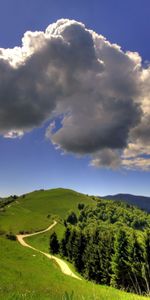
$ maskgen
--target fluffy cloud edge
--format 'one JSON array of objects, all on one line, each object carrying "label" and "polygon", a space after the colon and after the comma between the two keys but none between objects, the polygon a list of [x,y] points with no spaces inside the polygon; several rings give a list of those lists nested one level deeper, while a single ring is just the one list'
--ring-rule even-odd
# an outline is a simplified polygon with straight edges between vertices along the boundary
[{"label": "fluffy cloud edge", "polygon": [[66,153],[72,153],[78,156],[88,155],[91,159],[90,165],[96,167],[120,168],[150,170],[150,150],[149,146],[150,138],[150,87],[150,66],[142,67],[142,57],[136,52],[123,52],[119,45],[112,44],[104,37],[91,30],[87,29],[83,23],[74,20],[62,19],[49,25],[45,31],[26,32],[22,40],[22,46],[11,49],[0,48],[0,74],[1,78],[0,89],[0,133],[6,138],[20,138],[27,132],[61,115],[62,122],[59,128],[52,122],[46,131],[46,136],[57,148]]}]

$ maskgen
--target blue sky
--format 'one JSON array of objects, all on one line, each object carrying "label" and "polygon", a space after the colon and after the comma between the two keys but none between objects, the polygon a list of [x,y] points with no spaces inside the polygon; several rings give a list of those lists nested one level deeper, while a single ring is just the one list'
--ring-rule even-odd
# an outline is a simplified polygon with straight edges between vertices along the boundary
[{"label": "blue sky", "polygon": [[[68,154],[62,155],[61,151],[55,149],[51,142],[45,138],[46,125],[35,129],[30,132],[25,134],[22,138],[10,139],[0,136],[0,196],[12,194],[19,194],[41,188],[66,187],[71,188],[89,194],[97,194],[102,195],[120,193],[120,192],[145,195],[150,196],[149,182],[150,176],[149,171],[137,170],[113,170],[110,168],[95,168],[89,165],[89,159],[87,154],[80,158],[73,154]],[[43,31],[50,24],[61,18],[74,19],[85,24],[86,28],[92,29],[98,33],[103,35],[112,43],[116,43],[120,45],[124,51],[137,51],[145,62],[150,60],[150,50],[149,35],[150,21],[149,17],[150,9],[150,4],[148,0],[119,1],[115,0],[95,1],[70,1],[32,0],[28,1],[10,0],[0,1],[0,26],[1,30],[0,39],[0,48],[11,48],[21,45],[21,39],[23,35],[27,30],[36,31]]]}]

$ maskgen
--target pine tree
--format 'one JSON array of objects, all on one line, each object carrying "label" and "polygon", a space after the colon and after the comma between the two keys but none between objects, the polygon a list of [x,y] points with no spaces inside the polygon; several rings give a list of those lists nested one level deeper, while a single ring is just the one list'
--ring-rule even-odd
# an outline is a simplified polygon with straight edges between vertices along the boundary
[{"label": "pine tree", "polygon": [[71,235],[71,231],[69,227],[67,227],[63,238],[60,245],[60,249],[62,256],[67,257],[68,257],[68,243]]},{"label": "pine tree", "polygon": [[143,269],[144,276],[146,284],[146,290],[147,294],[150,294],[150,230],[147,230],[145,233],[144,245],[145,251],[144,256],[145,254],[145,263]]},{"label": "pine tree", "polygon": [[140,244],[137,239],[137,237],[135,233],[133,233],[132,238],[132,242],[130,243],[129,250],[129,269],[128,273],[130,276],[131,283],[130,281],[129,284],[131,286],[131,290],[132,290],[137,293],[141,294],[146,289],[144,277],[143,273],[142,273],[144,265],[144,252],[141,245]]},{"label": "pine tree", "polygon": [[77,249],[77,231],[75,228],[71,230],[71,234],[67,244],[68,257],[70,261],[72,261],[76,255]]},{"label": "pine tree", "polygon": [[59,246],[60,248],[59,242],[57,236],[55,232],[54,231],[50,237],[50,252],[53,254],[58,254],[59,252]]},{"label": "pine tree", "polygon": [[128,241],[127,236],[125,230],[121,229],[120,229],[116,236],[114,244],[114,254],[112,257],[112,273],[113,273],[111,277],[111,285],[118,288],[127,288],[128,286],[128,263],[129,259],[128,254]]},{"label": "pine tree", "polygon": [[105,284],[110,285],[110,282],[112,273],[111,258],[114,253],[114,243],[113,234],[110,230],[108,231],[104,231],[100,233],[100,237],[98,247],[99,247],[100,259],[101,278],[101,283]]},{"label": "pine tree", "polygon": [[80,230],[77,235],[77,237],[75,245],[74,258],[73,258],[75,266],[78,272],[83,273],[84,269],[84,263],[83,259],[86,245],[86,239],[84,234],[83,234]]},{"label": "pine tree", "polygon": [[87,239],[86,247],[84,253],[84,258],[83,258],[85,269],[84,274],[85,272],[85,277],[90,280],[93,280],[98,283],[101,283],[101,278],[100,259],[100,255],[98,246],[99,240],[99,230],[97,227],[91,236],[88,232],[87,234],[86,241]]},{"label": "pine tree", "polygon": [[78,220],[76,215],[75,212],[71,211],[70,212],[67,218],[67,222],[73,225],[76,225]]}]

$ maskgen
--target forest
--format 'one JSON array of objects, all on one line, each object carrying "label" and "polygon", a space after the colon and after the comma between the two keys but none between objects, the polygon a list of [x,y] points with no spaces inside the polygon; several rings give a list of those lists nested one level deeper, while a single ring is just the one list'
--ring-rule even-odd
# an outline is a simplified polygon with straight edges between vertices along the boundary
[{"label": "forest", "polygon": [[82,202],[78,204],[78,215],[74,211],[70,211],[64,222],[66,229],[63,237],[60,241],[55,232],[50,237],[50,253],[57,254],[74,264],[77,271],[86,279],[94,282],[98,284],[102,284],[115,287],[120,289],[139,294],[148,294],[150,290],[150,215],[135,207],[125,203],[99,199],[97,203],[96,207],[85,206]]}]

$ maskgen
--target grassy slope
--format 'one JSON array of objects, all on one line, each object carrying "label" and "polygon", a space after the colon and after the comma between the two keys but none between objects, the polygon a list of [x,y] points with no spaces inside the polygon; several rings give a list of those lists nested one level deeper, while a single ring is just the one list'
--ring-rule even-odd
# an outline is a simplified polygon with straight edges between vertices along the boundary
[{"label": "grassy slope", "polygon": [[26,238],[27,243],[28,243],[34,247],[40,250],[45,252],[49,252],[49,244],[50,236],[54,231],[56,232],[59,239],[61,239],[63,236],[65,229],[65,227],[61,224],[57,224],[49,233],[49,231],[42,234],[36,235],[32,237]]},{"label": "grassy slope", "polygon": [[[31,249],[24,248],[16,242],[7,240],[5,237],[0,237],[0,248],[1,252],[0,269],[0,299],[18,299],[18,300],[22,299],[31,300],[29,299],[51,300],[66,299],[61,297],[63,296],[66,290],[69,294],[74,290],[74,296],[73,300],[83,299],[96,300],[140,300],[145,298],[135,295],[127,294],[111,288],[93,284],[84,280],[80,281],[69,277],[62,274],[55,262],[49,260],[45,257],[35,252]],[[77,204],[84,201],[91,205],[95,205],[95,202],[89,197],[70,190],[56,189],[55,190],[34,192],[29,194],[24,198],[20,197],[13,204],[6,208],[6,211],[1,213],[0,219],[1,229],[8,231],[18,232],[20,230],[28,230],[35,231],[46,227],[50,224],[51,220],[47,218],[47,214],[55,214],[64,218],[68,210],[72,209],[77,211]],[[50,232],[27,239],[29,243],[34,244],[34,246],[47,252]],[[59,223],[55,228],[59,236],[61,236],[63,232],[63,226]]]},{"label": "grassy slope", "polygon": [[20,230],[33,231],[42,229],[47,227],[50,223],[50,219],[46,218],[49,214],[58,215],[63,218],[65,217],[67,212],[71,209],[77,212],[77,207],[78,203],[83,202],[91,205],[95,205],[95,201],[94,201],[89,197],[85,195],[75,192],[71,190],[63,189],[51,189],[53,190],[41,191],[37,191],[27,194],[25,198],[20,197],[13,203],[5,207],[5,212],[0,213],[0,230],[11,231],[16,234]]},{"label": "grassy slope", "polygon": [[31,300],[29,299],[51,300],[66,299],[62,297],[66,291],[70,294],[74,290],[74,300],[79,300],[83,299],[90,300],[143,300],[148,298],[140,297],[136,295],[129,294],[110,288],[93,284],[84,280],[80,281],[69,277],[62,274],[56,264],[40,254],[36,253],[32,249],[24,248],[16,242],[7,240],[1,237],[0,240],[1,251],[0,270],[2,271],[0,275],[1,280],[0,283],[0,299],[16,299],[20,300],[22,299]]}]

